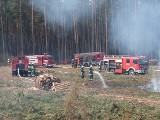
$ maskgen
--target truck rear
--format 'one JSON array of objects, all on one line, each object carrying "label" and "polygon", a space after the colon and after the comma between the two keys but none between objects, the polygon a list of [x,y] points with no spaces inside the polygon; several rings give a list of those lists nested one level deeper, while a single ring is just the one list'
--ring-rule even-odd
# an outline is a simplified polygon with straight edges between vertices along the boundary
[{"label": "truck rear", "polygon": [[86,53],[74,54],[74,60],[77,61],[78,65],[83,65],[87,67],[87,66],[94,65],[98,65],[101,60],[102,60],[104,56],[104,52],[89,52],[91,53]]},{"label": "truck rear", "polygon": [[21,76],[27,76],[28,74],[28,68],[27,68],[29,63],[29,59],[24,56],[16,56],[18,57],[14,57],[12,60],[12,75],[16,75],[16,77],[19,73]]},{"label": "truck rear", "polygon": [[39,66],[48,67],[53,67],[55,63],[54,59],[53,61],[53,57],[54,56],[45,54],[43,55],[31,55],[25,56],[30,60],[28,61],[32,63],[37,67],[41,67]]}]

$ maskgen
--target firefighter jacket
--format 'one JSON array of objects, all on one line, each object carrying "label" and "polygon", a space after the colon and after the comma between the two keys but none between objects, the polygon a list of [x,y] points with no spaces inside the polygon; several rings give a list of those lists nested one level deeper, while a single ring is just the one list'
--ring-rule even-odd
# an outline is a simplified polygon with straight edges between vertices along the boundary
[{"label": "firefighter jacket", "polygon": [[31,65],[31,70],[34,71],[35,71],[35,65]]},{"label": "firefighter jacket", "polygon": [[81,67],[81,77],[83,80],[84,76],[84,72],[85,74],[84,67]]},{"label": "firefighter jacket", "polygon": [[93,79],[93,68],[91,66],[89,69],[89,73],[90,79]]},{"label": "firefighter jacket", "polygon": [[31,72],[32,70],[32,65],[30,64],[28,64],[28,72]]},{"label": "firefighter jacket", "polygon": [[84,67],[81,67],[81,73],[84,73]]}]

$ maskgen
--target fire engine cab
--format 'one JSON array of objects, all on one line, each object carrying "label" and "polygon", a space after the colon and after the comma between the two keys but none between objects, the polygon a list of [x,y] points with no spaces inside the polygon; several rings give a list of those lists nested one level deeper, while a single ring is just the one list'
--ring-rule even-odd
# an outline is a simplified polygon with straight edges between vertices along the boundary
[{"label": "fire engine cab", "polygon": [[18,73],[23,76],[23,75],[27,76],[28,74],[28,69],[29,59],[27,57],[23,56],[16,56],[18,57],[14,57],[12,60],[12,75],[18,75]]},{"label": "fire engine cab", "polygon": [[113,55],[105,55],[102,61],[101,60],[99,64],[101,69],[102,68],[103,68],[110,72],[122,74],[124,73],[133,74],[139,73],[137,74],[143,74],[147,73],[148,69],[148,62],[146,58],[147,57],[141,56],[137,56],[121,55],[117,56]]},{"label": "fire engine cab", "polygon": [[100,61],[103,60],[104,54],[104,52],[89,52],[91,53],[86,53],[74,54],[74,60],[76,60],[78,64],[79,65],[90,66],[90,64],[95,65],[99,64]]},{"label": "fire engine cab", "polygon": [[25,56],[30,60],[28,61],[32,63],[37,67],[41,66],[46,67],[53,67],[53,66],[55,62],[53,59],[53,56],[52,55],[48,55],[46,52],[44,55],[31,55]]}]

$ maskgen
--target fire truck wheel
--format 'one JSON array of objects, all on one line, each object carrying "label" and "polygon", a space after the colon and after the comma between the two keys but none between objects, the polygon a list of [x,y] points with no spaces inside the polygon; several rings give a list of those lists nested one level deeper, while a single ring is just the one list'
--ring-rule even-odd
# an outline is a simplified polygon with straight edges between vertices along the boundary
[{"label": "fire truck wheel", "polygon": [[129,75],[134,75],[135,74],[133,69],[130,69],[129,71]]},{"label": "fire truck wheel", "polygon": [[25,71],[25,77],[28,77],[28,73],[29,72]]},{"label": "fire truck wheel", "polygon": [[110,69],[110,72],[114,73],[114,69]]},{"label": "fire truck wheel", "polygon": [[84,65],[85,67],[89,67],[88,63],[85,63]]},{"label": "fire truck wheel", "polygon": [[16,74],[16,72],[12,71],[12,76],[15,76]]},{"label": "fire truck wheel", "polygon": [[44,64],[43,67],[46,68],[47,68],[47,65]]}]

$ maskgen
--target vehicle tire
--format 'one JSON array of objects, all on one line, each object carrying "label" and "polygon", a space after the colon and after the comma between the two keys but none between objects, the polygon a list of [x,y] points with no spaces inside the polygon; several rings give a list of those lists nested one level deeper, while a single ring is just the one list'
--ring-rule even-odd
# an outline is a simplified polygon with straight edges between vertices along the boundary
[{"label": "vehicle tire", "polygon": [[130,75],[134,75],[135,74],[133,69],[130,69],[128,73]]},{"label": "vehicle tire", "polygon": [[44,64],[43,67],[46,68],[47,68],[47,65]]},{"label": "vehicle tire", "polygon": [[25,77],[28,77],[28,71],[25,71],[24,75],[25,73]]},{"label": "vehicle tire", "polygon": [[85,68],[86,67],[89,67],[88,63],[84,63]]},{"label": "vehicle tire", "polygon": [[15,76],[16,75],[15,71],[12,71],[12,76]]},{"label": "vehicle tire", "polygon": [[116,71],[114,69],[110,69],[110,71],[108,72],[114,73]]}]

